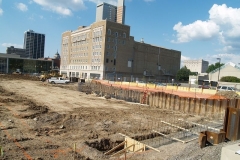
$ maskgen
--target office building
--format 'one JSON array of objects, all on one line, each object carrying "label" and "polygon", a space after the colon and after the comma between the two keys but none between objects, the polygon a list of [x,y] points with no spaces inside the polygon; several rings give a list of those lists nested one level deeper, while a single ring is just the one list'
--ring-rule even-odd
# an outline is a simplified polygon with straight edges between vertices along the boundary
[{"label": "office building", "polygon": [[209,62],[207,61],[205,61],[201,59],[199,60],[187,60],[183,61],[183,66],[186,66],[191,72],[204,73],[205,73],[208,68]]},{"label": "office building", "polygon": [[29,30],[24,33],[24,47],[23,47],[26,51],[26,57],[33,59],[44,58],[45,39],[45,34],[43,34],[37,33],[32,30]]},{"label": "office building", "polygon": [[14,48],[14,46],[9,46],[11,47],[7,47],[6,53],[9,54],[13,54],[18,55],[22,58],[27,58],[26,51],[25,49],[19,48]]},{"label": "office building", "polygon": [[4,74],[8,73],[12,73],[16,71],[19,71],[24,74],[40,73],[42,71],[48,71],[52,69],[53,67],[53,60],[43,60],[37,59],[21,58],[20,55],[0,53],[0,73],[4,73]]},{"label": "office building", "polygon": [[124,0],[118,0],[117,15],[117,23],[124,24],[125,24],[125,7],[126,9],[124,2]]},{"label": "office building", "polygon": [[98,5],[97,4],[96,15],[96,22],[103,20],[106,20],[123,24],[125,23],[125,9],[124,0],[118,0],[118,6],[115,6],[104,2]]},{"label": "office building", "polygon": [[117,7],[113,5],[106,3],[101,3],[103,4],[99,4],[97,7],[96,12],[96,21],[106,20],[116,22],[117,16]]},{"label": "office building", "polygon": [[69,77],[74,77],[90,79],[94,78],[101,79],[115,80],[132,81],[143,80],[148,81],[152,80],[167,81],[171,81],[175,76],[177,72],[180,68],[181,52],[174,50],[148,44],[142,41],[138,42],[134,40],[134,37],[130,36],[130,26],[106,20],[102,20],[94,23],[89,26],[82,26],[74,31],[67,31],[62,34],[62,46],[60,70],[61,74],[65,74]]}]

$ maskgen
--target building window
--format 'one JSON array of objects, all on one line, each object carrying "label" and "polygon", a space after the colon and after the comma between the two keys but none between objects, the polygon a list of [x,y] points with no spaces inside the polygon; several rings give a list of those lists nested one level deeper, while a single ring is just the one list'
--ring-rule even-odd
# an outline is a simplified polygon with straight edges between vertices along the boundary
[{"label": "building window", "polygon": [[116,59],[114,59],[114,65],[116,65]]},{"label": "building window", "polygon": [[118,37],[118,32],[115,32],[115,37]]},{"label": "building window", "polygon": [[114,50],[117,51],[117,46],[116,47],[115,45]]},{"label": "building window", "polygon": [[123,38],[126,38],[126,33],[123,33]]},{"label": "building window", "polygon": [[108,35],[111,35],[111,29],[108,29]]},{"label": "building window", "polygon": [[109,59],[107,57],[106,62],[107,64],[109,60]]}]

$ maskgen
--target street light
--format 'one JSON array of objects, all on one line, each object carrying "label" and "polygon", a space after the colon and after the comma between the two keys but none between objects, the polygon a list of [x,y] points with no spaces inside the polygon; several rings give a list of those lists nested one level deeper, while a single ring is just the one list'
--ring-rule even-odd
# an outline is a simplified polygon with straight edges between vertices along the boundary
[{"label": "street light", "polygon": [[219,59],[219,66],[218,79],[218,84],[219,82],[220,70],[221,64],[220,66],[221,58],[217,58],[218,61]]},{"label": "street light", "polygon": [[158,68],[159,76],[159,83],[161,81],[160,77],[161,65],[158,64]]}]

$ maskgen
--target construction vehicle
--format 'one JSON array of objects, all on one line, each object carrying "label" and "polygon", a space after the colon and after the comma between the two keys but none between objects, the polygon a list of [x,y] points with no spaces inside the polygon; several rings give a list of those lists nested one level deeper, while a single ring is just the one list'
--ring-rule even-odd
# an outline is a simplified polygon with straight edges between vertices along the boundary
[{"label": "construction vehicle", "polygon": [[48,71],[41,71],[41,75],[39,77],[40,81],[44,81],[43,82],[52,77],[62,77],[59,73],[59,72],[55,70],[52,70]]},{"label": "construction vehicle", "polygon": [[20,69],[16,69],[17,70],[11,73],[13,74],[22,74]]}]

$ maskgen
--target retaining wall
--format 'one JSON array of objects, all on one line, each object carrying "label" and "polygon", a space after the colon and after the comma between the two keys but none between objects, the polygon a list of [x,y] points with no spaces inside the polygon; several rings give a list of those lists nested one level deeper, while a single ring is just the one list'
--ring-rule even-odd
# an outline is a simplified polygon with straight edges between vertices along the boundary
[{"label": "retaining wall", "polygon": [[[164,109],[176,111],[180,111],[185,113],[201,115],[211,115],[224,114],[227,107],[232,107],[240,109],[240,99],[216,99],[194,98],[190,98],[182,97],[170,93],[166,93],[162,91],[158,92],[148,92],[146,98],[145,104],[149,105],[150,107],[154,107]],[[106,96],[108,95],[114,98],[137,103],[141,103],[144,95],[144,90],[124,88],[119,85],[119,87],[114,86],[110,83],[103,84],[97,81],[93,81],[89,87],[90,87],[93,92],[101,96]],[[132,83],[128,83],[128,86],[136,86]],[[198,90],[193,92],[201,92],[203,89],[197,89]],[[175,89],[179,87],[174,86],[170,89]],[[210,91],[212,90],[207,90]]]}]

